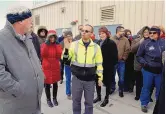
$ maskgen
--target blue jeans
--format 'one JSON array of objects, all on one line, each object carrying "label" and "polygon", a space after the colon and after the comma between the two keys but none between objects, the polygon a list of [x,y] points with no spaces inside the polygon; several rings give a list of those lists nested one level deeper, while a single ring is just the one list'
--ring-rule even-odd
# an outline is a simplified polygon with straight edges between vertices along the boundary
[{"label": "blue jeans", "polygon": [[65,69],[66,83],[66,95],[71,95],[71,70],[70,66],[66,65],[65,64]]},{"label": "blue jeans", "polygon": [[125,62],[123,61],[119,61],[117,65],[115,65],[114,74],[113,80],[112,83],[111,91],[115,91],[116,83],[115,78],[116,74],[116,70],[117,71],[119,79],[118,86],[119,84],[119,90],[123,92],[124,84],[124,80],[125,66]]},{"label": "blue jeans", "polygon": [[148,105],[148,104],[150,100],[150,92],[153,82],[153,80],[156,88],[156,101],[157,99],[158,98],[160,89],[161,79],[162,74],[155,74],[147,71],[143,69],[142,68],[143,80],[143,86],[140,97],[141,105]]}]

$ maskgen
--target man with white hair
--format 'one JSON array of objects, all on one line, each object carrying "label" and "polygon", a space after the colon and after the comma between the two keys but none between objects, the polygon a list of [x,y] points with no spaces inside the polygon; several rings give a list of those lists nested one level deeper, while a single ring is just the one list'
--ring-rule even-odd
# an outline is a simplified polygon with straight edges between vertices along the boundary
[{"label": "man with white hair", "polygon": [[0,114],[41,114],[40,109],[41,111],[40,105],[41,107],[41,98],[44,82],[44,75],[42,71],[41,66],[33,45],[32,43],[31,36],[28,35],[32,28],[32,14],[30,10],[28,8],[19,6],[17,7],[12,9],[7,13],[6,17],[7,19],[5,27],[1,30],[0,31]]},{"label": "man with white hair", "polygon": [[[64,73],[64,63],[61,59],[60,61],[61,65],[61,77],[60,84],[64,83],[63,82],[63,78],[64,79],[63,77]],[[66,30],[67,31],[69,30],[65,29],[62,29],[62,35],[58,37],[58,42],[61,43],[63,42]]]},{"label": "man with white hair", "polygon": [[58,41],[59,43],[63,41],[64,39],[64,32],[68,30],[66,29],[62,29],[62,35],[58,37]]}]

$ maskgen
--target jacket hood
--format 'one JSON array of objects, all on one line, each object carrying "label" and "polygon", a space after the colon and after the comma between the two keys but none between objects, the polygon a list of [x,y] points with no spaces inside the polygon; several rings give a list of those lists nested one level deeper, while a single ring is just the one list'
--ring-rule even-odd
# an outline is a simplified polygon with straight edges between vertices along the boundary
[{"label": "jacket hood", "polygon": [[143,34],[146,29],[149,30],[151,29],[147,26],[145,26],[137,33],[137,37],[143,37]]},{"label": "jacket hood", "polygon": [[125,37],[127,37],[127,33],[130,32],[131,34],[131,30],[127,29],[125,29],[124,33],[125,31]]},{"label": "jacket hood", "polygon": [[44,26],[40,26],[38,29],[37,34],[40,38],[41,37],[40,34],[41,31],[43,30],[47,31],[46,32],[45,38],[46,38],[48,31],[46,27]]}]

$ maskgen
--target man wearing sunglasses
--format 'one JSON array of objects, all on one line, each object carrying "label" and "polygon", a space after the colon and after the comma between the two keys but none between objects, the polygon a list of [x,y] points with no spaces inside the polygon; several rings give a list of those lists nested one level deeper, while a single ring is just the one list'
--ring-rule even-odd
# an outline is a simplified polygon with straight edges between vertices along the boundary
[{"label": "man wearing sunglasses", "polygon": [[150,100],[150,93],[151,87],[154,80],[154,82],[156,89],[156,99],[157,99],[159,94],[160,88],[161,79],[162,71],[162,53],[165,49],[165,41],[159,37],[160,35],[160,30],[158,27],[154,26],[150,28],[150,39],[143,41],[139,48],[136,56],[138,61],[142,66],[143,82],[143,86],[140,97],[141,103],[141,108],[143,112],[147,112],[147,106]]},{"label": "man wearing sunglasses", "polygon": [[99,86],[103,85],[102,84],[103,74],[102,76],[103,72],[102,62],[103,62],[101,50],[99,46],[100,45],[98,45],[92,41],[91,36],[93,33],[93,27],[90,25],[86,25],[83,27],[82,34],[82,38],[79,40],[71,43],[66,40],[64,42],[64,47],[65,47],[63,56],[63,60],[66,61],[70,59],[71,59],[71,71],[73,76],[72,81],[72,92],[73,110],[73,114],[81,114],[81,102],[82,94],[84,91],[85,103],[85,113],[83,114],[93,114],[93,105],[94,91],[96,75],[97,73],[99,81],[98,82]]}]

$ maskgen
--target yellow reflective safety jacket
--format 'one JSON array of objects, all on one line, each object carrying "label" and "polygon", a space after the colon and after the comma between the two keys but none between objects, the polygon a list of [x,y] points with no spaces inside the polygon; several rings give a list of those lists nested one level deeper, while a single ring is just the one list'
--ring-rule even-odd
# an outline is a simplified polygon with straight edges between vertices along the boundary
[{"label": "yellow reflective safety jacket", "polygon": [[95,80],[96,76],[96,74],[98,75],[98,79],[102,81],[103,79],[103,69],[102,64],[103,60],[102,56],[101,49],[98,44],[94,43],[91,39],[90,43],[87,48],[85,46],[82,40],[81,38],[80,40],[72,42],[70,47],[68,51],[68,49],[64,49],[64,52],[62,56],[64,62],[65,61],[71,60],[71,70],[72,74],[78,78],[79,79],[85,81],[90,81]]}]

